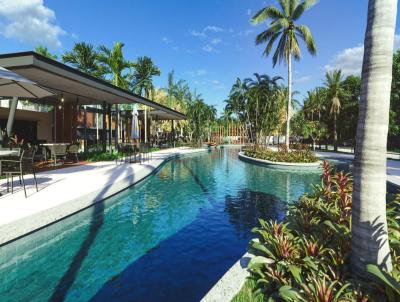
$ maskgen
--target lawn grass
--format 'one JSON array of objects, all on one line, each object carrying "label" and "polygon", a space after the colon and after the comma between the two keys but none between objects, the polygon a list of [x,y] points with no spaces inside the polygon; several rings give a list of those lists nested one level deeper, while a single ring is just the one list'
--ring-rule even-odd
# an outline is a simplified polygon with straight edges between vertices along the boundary
[{"label": "lawn grass", "polygon": [[245,283],[242,287],[238,294],[233,298],[231,302],[262,302],[264,301],[264,297],[260,290],[256,288],[256,281],[255,281],[251,279],[247,279]]}]

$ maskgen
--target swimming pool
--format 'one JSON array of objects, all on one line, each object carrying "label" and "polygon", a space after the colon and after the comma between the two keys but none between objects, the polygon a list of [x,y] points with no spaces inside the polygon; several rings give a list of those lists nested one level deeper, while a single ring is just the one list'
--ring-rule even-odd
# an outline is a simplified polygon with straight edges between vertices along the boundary
[{"label": "swimming pool", "polygon": [[252,237],[251,228],[257,225],[257,217],[283,219],[286,204],[296,199],[311,188],[311,184],[319,181],[319,174],[310,172],[305,173],[276,170],[238,161],[236,148],[226,148],[198,155],[187,156],[169,161],[155,174],[138,184],[107,200],[64,220],[0,248],[0,301],[198,301],[245,252],[248,242]]}]

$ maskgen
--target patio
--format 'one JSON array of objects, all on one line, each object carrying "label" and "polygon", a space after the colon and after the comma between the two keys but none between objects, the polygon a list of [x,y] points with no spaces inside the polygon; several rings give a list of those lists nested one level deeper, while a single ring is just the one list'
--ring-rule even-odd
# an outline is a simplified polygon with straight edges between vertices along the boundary
[{"label": "patio", "polygon": [[[32,175],[27,175],[26,180],[28,198],[25,198],[23,190],[16,180],[14,194],[8,193],[0,197],[0,245],[52,223],[90,206],[125,189],[146,177],[159,167],[164,161],[172,157],[203,151],[203,149],[174,148],[155,152],[150,160],[141,164],[121,164],[117,165],[113,162],[102,162],[92,163],[56,170],[37,173],[39,193],[35,189]],[[0,188],[2,192],[6,192],[6,180],[0,180]]]}]

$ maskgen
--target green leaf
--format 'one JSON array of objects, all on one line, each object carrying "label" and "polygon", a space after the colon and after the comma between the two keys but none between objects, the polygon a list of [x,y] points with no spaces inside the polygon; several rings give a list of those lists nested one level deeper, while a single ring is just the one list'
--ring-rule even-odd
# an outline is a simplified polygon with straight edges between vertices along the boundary
[{"label": "green leaf", "polygon": [[253,241],[250,243],[250,247],[253,251],[258,252],[262,252],[267,255],[274,260],[276,259],[275,254],[264,245],[258,242]]},{"label": "green leaf", "polygon": [[296,290],[290,286],[285,285],[285,286],[280,287],[279,292],[279,296],[285,301],[290,301],[288,302],[297,301],[305,301],[300,295],[297,290]]},{"label": "green leaf", "polygon": [[295,265],[289,265],[288,267],[291,273],[295,279],[299,284],[303,283],[302,277],[301,276],[301,272],[302,272],[301,268]]},{"label": "green leaf", "polygon": [[268,258],[260,256],[256,256],[252,258],[248,264],[248,268],[252,270],[257,268],[265,264],[270,264],[274,263],[274,261]]},{"label": "green leaf", "polygon": [[382,281],[385,285],[393,290],[400,298],[400,284],[396,279],[386,272],[382,270],[377,266],[375,265],[370,264],[368,265],[367,266],[367,271]]}]

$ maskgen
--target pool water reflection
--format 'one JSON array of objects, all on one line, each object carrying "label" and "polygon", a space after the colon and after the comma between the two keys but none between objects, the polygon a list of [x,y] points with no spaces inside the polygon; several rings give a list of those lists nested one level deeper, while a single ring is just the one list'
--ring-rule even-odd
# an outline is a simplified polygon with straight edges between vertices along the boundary
[{"label": "pool water reflection", "polygon": [[12,243],[0,248],[0,301],[198,301],[226,271],[246,250],[248,242],[252,237],[251,228],[257,225],[257,218],[282,220],[285,212],[285,205],[295,200],[319,181],[319,173],[305,173],[275,170],[242,162],[237,159],[238,148],[228,148],[199,155],[184,157],[167,162],[157,173],[141,183],[87,210]]}]

